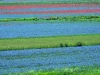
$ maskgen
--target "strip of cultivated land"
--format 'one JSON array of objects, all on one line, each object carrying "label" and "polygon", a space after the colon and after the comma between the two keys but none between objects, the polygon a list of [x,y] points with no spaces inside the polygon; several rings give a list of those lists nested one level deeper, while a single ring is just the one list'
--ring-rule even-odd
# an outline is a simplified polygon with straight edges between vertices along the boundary
[{"label": "strip of cultivated land", "polygon": [[33,12],[0,12],[0,14],[57,14],[64,13],[62,14],[69,13],[92,13],[90,12],[95,13],[99,13],[100,11],[100,9],[91,9],[89,10],[60,10],[48,11],[43,11],[37,12],[39,11]]},{"label": "strip of cultivated land", "polygon": [[53,17],[45,18],[12,18],[0,19],[0,22],[4,22],[15,21],[48,21],[53,20],[56,21],[54,20],[67,21],[96,21],[100,22],[100,16],[69,16],[63,17],[59,17],[51,16]]},{"label": "strip of cultivated land", "polygon": [[48,71],[37,71],[39,72],[33,71],[35,70],[25,73],[23,73],[11,74],[8,75],[100,75],[100,67],[96,66],[83,66],[81,67],[72,67],[61,69],[56,69]]},{"label": "strip of cultivated land", "polygon": [[53,1],[49,2],[51,1],[47,2],[0,2],[0,5],[5,5],[3,6],[8,5],[24,5],[37,4],[100,4],[100,1],[98,0],[99,1],[95,0],[94,1],[92,0],[93,1],[87,0],[85,1],[55,1],[51,2]]},{"label": "strip of cultivated land", "polygon": [[20,49],[18,50],[25,49],[40,48],[47,48],[62,47],[77,46],[83,46],[87,45],[85,46],[90,45],[100,45],[100,34],[93,34],[89,35],[82,35],[68,36],[59,36],[45,37],[31,38],[20,38],[6,39],[0,39],[0,50],[17,50]]},{"label": "strip of cultivated land", "polygon": [[5,9],[9,10],[7,9],[11,10],[20,9],[25,8],[23,9],[28,8],[49,8],[53,7],[51,8],[62,7],[73,7],[86,6],[91,6],[91,7],[95,6],[99,6],[99,4],[35,4],[23,5],[25,4],[19,5],[5,5],[5,6],[1,4],[0,5],[0,9]]},{"label": "strip of cultivated land", "polygon": [[7,9],[16,8],[14,9],[18,8],[16,9],[20,8],[19,9],[28,7],[26,8],[30,8],[29,7],[33,8],[37,8],[40,7],[38,8],[43,7],[41,8],[46,7],[44,8],[53,7],[67,7],[71,6],[69,7],[76,6],[97,6],[99,4],[38,4],[26,5],[21,4],[23,5],[9,5],[3,6],[1,3],[0,8],[1,9],[2,8],[3,9]]}]

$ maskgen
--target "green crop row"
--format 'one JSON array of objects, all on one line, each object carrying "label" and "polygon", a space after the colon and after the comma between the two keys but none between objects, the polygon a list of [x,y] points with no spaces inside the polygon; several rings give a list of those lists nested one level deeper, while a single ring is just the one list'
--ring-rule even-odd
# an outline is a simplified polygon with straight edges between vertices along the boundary
[{"label": "green crop row", "polygon": [[24,73],[8,74],[11,75],[100,75],[100,67],[96,66],[83,66],[81,67],[72,67],[60,69],[56,69],[47,71],[41,71],[35,72],[37,71],[32,71]]},{"label": "green crop row", "polygon": [[68,36],[59,36],[45,37],[31,38],[19,38],[5,39],[0,39],[0,50],[18,50],[25,49],[40,48],[38,49],[43,48],[50,48],[59,47],[63,47],[78,46],[93,45],[100,45],[100,34],[93,34],[89,35],[82,35]]},{"label": "green crop row", "polygon": [[10,5],[24,5],[37,4],[100,4],[100,1],[98,0],[90,0],[92,1],[88,0],[83,0],[85,1],[82,0],[80,1],[53,1],[49,2],[51,1],[47,2],[49,1],[44,2],[40,1],[42,2],[0,2],[0,5],[5,5],[3,6]]},{"label": "green crop row", "polygon": [[42,20],[45,21],[56,20],[60,20],[63,21],[61,20],[70,21],[96,21],[100,22],[100,16],[73,16],[61,17],[57,17],[51,16],[53,17],[45,18],[12,18],[0,19],[0,22],[4,22],[15,21],[38,21]]}]

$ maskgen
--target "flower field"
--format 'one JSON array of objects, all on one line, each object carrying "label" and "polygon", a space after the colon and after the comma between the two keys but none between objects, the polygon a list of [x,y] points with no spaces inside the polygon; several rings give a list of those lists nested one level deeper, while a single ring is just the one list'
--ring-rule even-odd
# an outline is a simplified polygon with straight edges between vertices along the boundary
[{"label": "flower field", "polygon": [[87,0],[83,0],[85,1],[79,0],[71,0],[73,1],[65,0],[41,0],[43,1],[37,0],[28,0],[30,1],[22,0],[1,0],[0,3],[0,75],[100,75],[100,7],[99,0],[91,0],[93,1]]},{"label": "flower field", "polygon": [[84,15],[82,16],[86,15],[90,16],[94,14],[96,15],[100,15],[100,5],[98,4],[35,4],[31,5],[12,5],[14,6],[10,5],[4,6],[0,6],[0,14],[1,18],[10,18],[8,17],[13,18],[24,18],[22,17],[26,18],[33,17],[37,17],[41,18],[44,17],[48,17],[55,16],[59,17],[63,16],[61,17],[66,16],[73,16],[78,15],[76,16]]},{"label": "flower field", "polygon": [[[39,49],[32,49],[24,50],[8,51],[0,51],[0,74],[3,75],[1,74],[6,74],[10,73],[8,74],[10,75],[11,72],[12,74],[18,72],[18,73],[25,72],[29,72],[30,75],[31,75],[30,71],[34,73],[34,71],[40,71],[45,70],[43,71],[53,70],[57,68],[57,69],[60,68],[66,68],[74,66],[78,67],[81,66],[93,66],[94,64],[98,66],[100,65],[100,58],[97,57],[100,57],[100,51],[99,53],[100,47],[100,45],[96,45],[98,46],[89,46],[77,47],[73,47],[55,48]],[[100,72],[98,72],[99,73],[100,75]],[[16,74],[19,75],[21,74]],[[44,73],[43,75],[45,75]]]},{"label": "flower field", "polygon": [[[60,36],[73,35],[88,34],[100,34],[100,30],[98,29],[100,29],[99,22],[90,22],[92,23],[88,22],[69,22],[65,23],[67,22],[50,23],[51,22],[47,23],[45,23],[41,22],[43,23],[38,23],[34,24],[34,22],[30,21],[32,22],[23,22],[25,21],[19,22],[15,22],[16,21],[12,22],[1,22],[0,25],[0,38],[24,38],[37,37],[52,36]],[[15,25],[12,25],[13,24]]]}]

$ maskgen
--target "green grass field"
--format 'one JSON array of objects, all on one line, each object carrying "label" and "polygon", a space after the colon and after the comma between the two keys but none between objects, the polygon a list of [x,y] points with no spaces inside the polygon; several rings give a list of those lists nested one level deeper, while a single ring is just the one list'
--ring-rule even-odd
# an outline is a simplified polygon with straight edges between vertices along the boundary
[{"label": "green grass field", "polygon": [[90,0],[92,1],[88,0],[83,0],[85,1],[81,0],[82,1],[53,1],[49,2],[51,1],[47,2],[49,1],[43,2],[39,1],[41,2],[0,2],[0,5],[5,5],[3,6],[8,5],[24,5],[37,4],[100,4],[100,1],[98,0]]},{"label": "green grass field", "polygon": [[41,48],[47,48],[62,47],[77,46],[93,45],[100,45],[100,34],[96,34],[92,35],[82,35],[68,36],[60,36],[46,37],[31,38],[20,38],[6,39],[0,39],[0,50],[14,50],[21,49],[19,50],[24,49]]},{"label": "green grass field", "polygon": [[24,73],[8,74],[11,75],[100,75],[100,67],[96,66],[91,66],[93,67],[89,66],[85,66],[81,67],[72,67],[60,69],[56,69],[48,71],[41,71],[35,72],[37,71],[32,71]]},{"label": "green grass field", "polygon": [[53,17],[45,18],[12,18],[0,19],[0,22],[4,22],[15,21],[52,21],[50,20],[57,21],[55,20],[64,21],[96,21],[100,22],[100,16],[73,16],[61,17],[57,17],[51,16]]}]

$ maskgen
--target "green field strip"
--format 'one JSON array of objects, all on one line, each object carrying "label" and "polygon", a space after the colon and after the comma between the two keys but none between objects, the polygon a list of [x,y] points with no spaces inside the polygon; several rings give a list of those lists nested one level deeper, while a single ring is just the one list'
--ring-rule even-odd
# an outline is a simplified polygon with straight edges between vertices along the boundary
[{"label": "green field strip", "polygon": [[0,2],[0,5],[5,5],[3,6],[12,5],[24,5],[37,4],[100,4],[100,1],[99,0],[97,1],[93,0],[95,1],[86,0],[84,1],[53,1],[49,2],[51,1],[47,2],[48,1],[44,2]]},{"label": "green field strip", "polygon": [[32,70],[28,72],[21,73],[17,73],[13,74],[15,73],[11,74],[7,74],[10,75],[100,75],[100,67],[98,66],[84,66],[78,67],[74,66],[76,67],[69,67],[57,69],[50,70],[42,71],[35,71],[33,70],[32,72]]},{"label": "green field strip", "polygon": [[10,18],[0,19],[0,22],[4,22],[15,21],[57,21],[55,20],[64,21],[95,21],[100,22],[100,16],[73,16],[59,17],[52,16],[48,18],[35,18],[37,17],[30,18]]},{"label": "green field strip", "polygon": [[76,46],[74,47],[78,46],[82,46],[95,45],[100,45],[100,34],[93,34],[89,35],[81,35],[67,36],[60,36],[46,37],[31,38],[16,38],[10,39],[12,38],[8,39],[0,39],[0,48],[1,52],[3,50],[16,50],[27,49],[31,49],[36,48],[34,49],[39,48],[39,49],[44,48],[52,48],[61,47],[65,47]]}]

